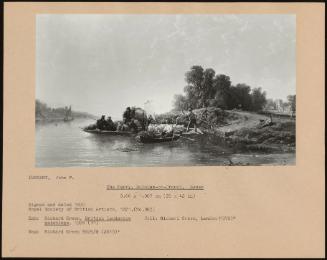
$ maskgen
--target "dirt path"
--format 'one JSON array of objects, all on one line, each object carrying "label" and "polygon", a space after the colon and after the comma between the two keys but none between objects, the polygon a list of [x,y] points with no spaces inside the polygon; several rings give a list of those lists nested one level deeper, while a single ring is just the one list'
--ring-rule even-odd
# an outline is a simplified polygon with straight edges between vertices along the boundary
[{"label": "dirt path", "polygon": [[230,124],[223,126],[218,128],[219,131],[224,132],[232,132],[240,129],[245,127],[248,128],[252,128],[256,126],[260,123],[260,120],[266,120],[270,118],[267,116],[255,113],[242,111],[234,111],[232,112],[239,115],[241,119],[240,119],[230,122]]}]

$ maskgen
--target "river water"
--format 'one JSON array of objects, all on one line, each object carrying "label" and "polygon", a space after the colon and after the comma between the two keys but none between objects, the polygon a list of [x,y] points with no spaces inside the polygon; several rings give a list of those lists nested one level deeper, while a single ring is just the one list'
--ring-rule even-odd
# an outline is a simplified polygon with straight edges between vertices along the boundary
[{"label": "river water", "polygon": [[265,154],[241,153],[233,151],[222,144],[213,144],[207,139],[202,138],[195,140],[181,138],[176,141],[158,144],[145,144],[139,143],[132,137],[96,135],[84,132],[80,128],[95,122],[92,120],[79,119],[69,122],[37,123],[35,135],[36,144],[36,167],[122,167],[145,166],[199,166],[229,165],[230,161],[234,163],[256,165],[282,165],[295,163],[295,154]]}]

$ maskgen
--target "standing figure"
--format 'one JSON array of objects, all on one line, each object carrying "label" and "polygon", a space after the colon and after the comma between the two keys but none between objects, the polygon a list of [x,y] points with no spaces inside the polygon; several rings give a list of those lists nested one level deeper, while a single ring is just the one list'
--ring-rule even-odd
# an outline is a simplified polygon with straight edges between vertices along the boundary
[{"label": "standing figure", "polygon": [[201,115],[201,120],[204,118],[206,121],[208,116],[208,111],[207,107],[205,107]]},{"label": "standing figure", "polygon": [[123,120],[124,124],[126,124],[130,122],[132,118],[131,113],[131,108],[129,107],[128,106],[123,114]]},{"label": "standing figure", "polygon": [[152,122],[153,124],[154,120],[152,116],[153,115],[149,115],[146,119],[146,130],[148,130],[148,127]]},{"label": "standing figure", "polygon": [[139,132],[138,131],[138,127],[136,123],[138,121],[136,120],[132,119],[128,125],[131,130],[135,133]]},{"label": "standing figure", "polygon": [[130,113],[131,119],[134,119],[136,114],[136,110],[135,107],[132,107],[131,111],[130,109]]},{"label": "standing figure", "polygon": [[97,120],[96,124],[96,128],[98,128],[100,130],[104,130],[106,126],[106,122],[105,117],[103,114],[99,120]]},{"label": "standing figure", "polygon": [[116,131],[116,126],[112,120],[110,116],[108,116],[107,119],[107,127],[109,131]]},{"label": "standing figure", "polygon": [[187,127],[187,131],[189,131],[189,128],[193,126],[196,133],[197,131],[196,115],[193,112],[191,108],[189,108],[189,111],[188,116],[189,122]]}]

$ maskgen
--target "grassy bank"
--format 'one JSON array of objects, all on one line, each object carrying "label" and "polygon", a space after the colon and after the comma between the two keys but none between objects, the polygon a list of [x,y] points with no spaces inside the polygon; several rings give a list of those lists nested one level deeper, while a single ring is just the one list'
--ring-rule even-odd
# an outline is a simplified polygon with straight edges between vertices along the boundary
[{"label": "grassy bank", "polygon": [[245,127],[231,132],[222,132],[218,129],[215,129],[215,135],[222,139],[230,146],[235,148],[240,149],[251,151],[270,152],[295,152],[295,121],[287,120],[282,120],[279,119],[272,122],[274,123],[265,126],[259,123],[259,124],[250,128]]},{"label": "grassy bank", "polygon": [[[238,110],[223,110],[211,107],[206,109],[199,109],[192,111],[196,114],[198,127],[207,135],[211,142],[223,143],[227,146],[233,149],[257,152],[295,152],[295,119],[288,117],[272,116],[272,122],[269,114],[256,113]],[[177,123],[187,126],[188,122],[188,117],[180,111],[173,111],[156,117],[162,122]]]}]

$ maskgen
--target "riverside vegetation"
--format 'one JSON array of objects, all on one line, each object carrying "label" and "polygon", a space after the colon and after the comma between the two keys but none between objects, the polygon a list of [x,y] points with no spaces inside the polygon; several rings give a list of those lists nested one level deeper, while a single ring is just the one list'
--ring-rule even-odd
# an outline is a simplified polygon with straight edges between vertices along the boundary
[{"label": "riverside vegetation", "polygon": [[192,66],[190,70],[185,74],[185,80],[187,84],[184,88],[184,93],[175,95],[174,100],[174,109],[170,112],[157,116],[158,121],[163,121],[182,124],[186,126],[188,122],[187,115],[182,111],[192,108],[197,118],[197,124],[211,142],[224,142],[226,145],[238,150],[269,152],[295,152],[296,137],[295,134],[295,121],[296,99],[296,95],[289,95],[286,102],[266,98],[266,92],[260,88],[252,88],[246,84],[239,84],[233,85],[229,76],[221,74],[216,74],[212,68],[204,69],[200,66]]}]

